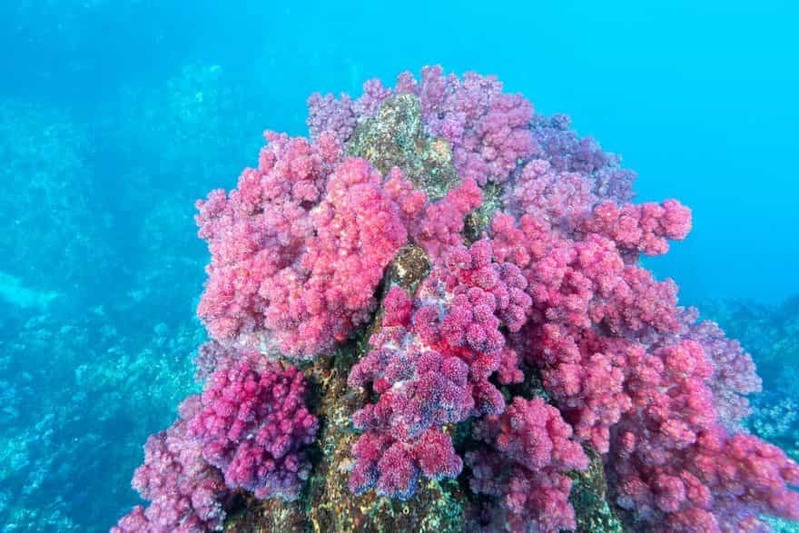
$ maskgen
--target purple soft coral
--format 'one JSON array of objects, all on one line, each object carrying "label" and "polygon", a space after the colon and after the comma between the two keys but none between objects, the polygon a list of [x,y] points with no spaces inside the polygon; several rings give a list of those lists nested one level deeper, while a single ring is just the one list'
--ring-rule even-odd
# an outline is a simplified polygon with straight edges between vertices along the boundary
[{"label": "purple soft coral", "polygon": [[258,353],[238,353],[238,359],[220,367],[211,375],[201,398],[201,406],[189,423],[188,429],[202,447],[202,455],[208,463],[220,469],[229,488],[241,487],[253,492],[259,498],[279,497],[285,500],[295,500],[310,472],[310,464],[302,448],[313,442],[318,426],[318,420],[305,407],[306,384],[303,374],[293,366],[283,368],[278,364],[266,362]]},{"label": "purple soft coral", "polygon": [[[440,432],[444,426],[488,413],[499,413],[505,408],[501,392],[488,380],[512,357],[507,353],[500,325],[517,332],[523,325],[531,299],[524,292],[526,283],[518,268],[512,265],[493,262],[491,244],[487,241],[480,241],[469,247],[453,246],[420,288],[413,304],[400,287],[391,287],[384,301],[386,310],[381,329],[371,339],[372,350],[353,367],[349,379],[350,387],[363,387],[371,382],[374,392],[380,395],[376,404],[368,404],[354,415],[355,426],[366,431],[353,452],[358,463],[351,485],[358,493],[375,484],[381,493],[406,497],[413,493],[415,482],[421,472],[430,477],[454,476],[460,472],[460,459],[453,460],[454,451],[449,436]],[[420,442],[434,437],[439,454],[439,467],[430,473],[421,467],[416,456],[406,450],[417,450]],[[376,462],[368,452],[374,447],[373,441],[405,450],[390,462]],[[407,470],[411,474],[400,476],[408,482],[398,487],[388,480],[398,476],[397,470]],[[512,369],[506,369],[501,376],[509,381],[519,378]]]},{"label": "purple soft coral", "polygon": [[456,75],[444,75],[441,66],[423,68],[420,80],[416,80],[409,71],[399,76],[397,87],[393,90],[384,88],[378,79],[365,83],[365,95],[354,102],[344,95],[339,101],[330,96],[314,95],[309,101],[310,110],[308,124],[314,138],[326,132],[333,132],[342,143],[348,139],[358,121],[373,114],[384,100],[395,93],[415,94],[421,103],[425,132],[431,136],[444,138],[451,143],[455,166],[462,180],[472,179],[482,186],[489,181],[500,183],[506,181],[519,160],[530,156],[538,150],[529,126],[533,113],[533,106],[520,95],[504,93],[502,84],[494,77],[486,77],[473,73],[466,73],[461,80]]},{"label": "purple soft coral", "polygon": [[[799,468],[779,449],[745,433],[740,423],[746,412],[746,395],[760,388],[751,359],[711,323],[696,323],[696,315],[677,306],[677,284],[658,280],[639,263],[640,256],[667,253],[670,240],[684,239],[691,227],[691,212],[676,200],[632,205],[632,173],[591,139],[578,138],[565,116],[540,117],[522,96],[503,93],[502,85],[492,77],[444,75],[441,67],[427,67],[418,79],[404,72],[393,89],[374,79],[366,83],[362,98],[311,96],[309,121],[312,141],[269,132],[257,168],[244,170],[233,192],[214,191],[199,206],[198,224],[211,252],[208,281],[198,312],[215,341],[199,358],[209,384],[190,416],[150,443],[140,488],[155,501],[147,510],[138,508],[119,523],[123,530],[152,522],[220,525],[225,491],[242,487],[261,497],[296,498],[310,469],[302,448],[314,439],[318,423],[301,401],[306,385],[300,371],[269,360],[279,355],[309,360],[336,347],[369,323],[369,350],[352,366],[347,383],[367,396],[351,417],[360,434],[351,449],[350,489],[406,499],[414,495],[420,480],[465,477],[472,490],[496,503],[492,528],[551,531],[576,527],[569,472],[589,466],[583,447],[592,448],[609,481],[608,493],[632,528],[684,531],[756,530],[762,513],[799,519],[799,495],[789,487],[799,481]],[[395,159],[382,166],[380,150],[359,151],[371,160],[347,157],[358,134],[402,102],[414,102],[406,111],[427,138],[404,139],[417,157],[433,136],[438,150],[405,167]],[[419,170],[460,178],[429,196],[414,184]],[[173,476],[177,443],[193,453],[177,459],[193,477]],[[407,252],[426,264],[412,272],[393,259]],[[146,465],[164,463],[163,480]]]},{"label": "purple soft coral", "polygon": [[566,528],[573,529],[576,525],[575,514],[569,499],[572,481],[566,474],[572,470],[585,470],[588,466],[588,459],[580,445],[572,439],[572,428],[563,421],[558,410],[539,399],[527,400],[517,397],[502,415],[490,415],[475,425],[475,438],[489,446],[481,450],[468,453],[466,459],[473,472],[471,487],[475,492],[503,498],[505,505],[507,523],[512,531],[528,531],[555,532]]},{"label": "purple soft coral", "polygon": [[132,485],[143,497],[152,502],[145,508],[137,506],[127,515],[121,518],[113,533],[169,533],[173,532],[196,533],[220,529],[226,514],[222,505],[228,493],[221,471],[203,461],[201,444],[190,436],[187,426],[200,409],[200,396],[191,396],[182,403],[180,410],[180,418],[168,429],[150,437],[146,442],[144,464],[135,471]]}]

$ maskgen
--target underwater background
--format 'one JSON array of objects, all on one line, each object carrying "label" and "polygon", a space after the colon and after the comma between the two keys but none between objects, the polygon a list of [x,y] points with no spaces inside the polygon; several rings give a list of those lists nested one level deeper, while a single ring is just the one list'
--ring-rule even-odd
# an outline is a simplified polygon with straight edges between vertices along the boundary
[{"label": "underwater background", "polygon": [[19,0],[0,2],[0,204],[0,522],[3,531],[104,531],[140,500],[129,484],[147,436],[169,425],[180,400],[195,390],[191,357],[206,335],[194,315],[209,254],[196,235],[194,201],[216,187],[232,188],[242,167],[254,164],[264,128],[306,135],[306,99],[312,92],[359,94],[363,81],[378,76],[390,85],[400,71],[441,63],[448,72],[496,74],[509,92],[522,92],[542,114],[568,113],[578,133],[592,136],[639,174],[634,186],[638,201],[676,197],[694,210],[694,231],[665,257],[646,261],[659,277],[673,277],[681,287],[680,304],[697,306],[753,355],[766,390],[755,398],[749,429],[799,459],[799,228],[797,152],[799,115],[799,5],[790,1],[552,2],[315,2],[79,0]]}]

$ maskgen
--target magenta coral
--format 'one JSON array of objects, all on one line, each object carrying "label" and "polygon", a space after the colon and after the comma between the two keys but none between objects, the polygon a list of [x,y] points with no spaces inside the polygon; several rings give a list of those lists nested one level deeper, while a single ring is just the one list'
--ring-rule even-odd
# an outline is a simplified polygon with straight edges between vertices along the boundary
[{"label": "magenta coral", "polygon": [[[408,74],[400,76],[396,91],[416,94],[421,100],[427,133],[443,136],[452,143],[457,171],[467,181],[504,183],[508,214],[495,213],[487,242],[482,240],[466,251],[458,242],[464,211],[454,210],[455,216],[430,215],[448,204],[427,207],[425,217],[410,235],[424,246],[434,261],[434,269],[411,300],[392,289],[386,301],[393,315],[372,341],[377,347],[353,369],[350,384],[358,387],[370,383],[380,399],[355,415],[356,425],[367,431],[356,446],[356,489],[381,482],[381,476],[402,479],[403,496],[420,472],[406,448],[385,470],[365,451],[373,446],[397,444],[391,431],[399,427],[399,440],[418,437],[420,431],[467,416],[462,401],[444,404],[460,406],[456,411],[440,411],[441,399],[428,388],[416,386],[417,360],[426,349],[436,361],[456,357],[469,367],[468,385],[475,404],[468,416],[501,416],[502,405],[487,379],[496,373],[502,384],[520,379],[518,365],[523,362],[540,371],[545,388],[579,439],[610,455],[630,444],[617,436],[639,404],[664,377],[695,375],[688,387],[662,407],[661,433],[667,448],[689,446],[693,438],[689,423],[713,425],[717,419],[713,393],[738,399],[754,389],[745,356],[730,356],[737,366],[727,375],[715,367],[704,350],[715,351],[719,364],[731,349],[713,332],[704,333],[704,343],[681,342],[679,335],[687,327],[676,303],[676,285],[669,280],[660,282],[638,264],[638,256],[666,253],[669,240],[685,238],[691,227],[691,212],[676,201],[630,205],[632,173],[620,168],[618,158],[604,153],[593,140],[576,138],[564,117],[532,120],[532,140],[522,142],[513,165],[508,157],[498,166],[480,156],[503,152],[488,147],[478,132],[504,121],[504,132],[513,132],[513,118],[525,115],[523,108],[503,119],[490,113],[497,88],[490,80],[468,76],[461,85],[434,68],[423,72],[421,83]],[[508,288],[526,295],[504,317],[500,298],[489,289],[497,280],[497,264],[518,281]],[[558,520],[537,527],[553,529],[573,525],[573,515],[567,512],[568,488],[561,485],[551,512]],[[674,476],[661,476],[660,504],[669,508],[682,491]],[[372,113],[390,91],[375,83],[365,95],[359,112]],[[477,477],[491,462],[487,453],[469,455]],[[782,480],[766,498],[791,499]],[[518,497],[505,500],[510,514],[523,515]],[[400,400],[410,389],[420,401],[411,404]],[[647,516],[642,500],[633,505],[639,516]],[[540,511],[547,503],[531,500],[527,504]],[[691,514],[671,515],[673,525]],[[761,508],[786,514],[778,505]],[[500,320],[507,327],[508,335],[499,334]],[[717,385],[713,391],[704,384],[713,378]],[[546,481],[554,488],[564,476]],[[530,479],[517,482],[531,490]],[[522,520],[535,524],[538,518],[528,516]],[[611,463],[623,471],[624,460]],[[409,433],[406,420],[415,420]],[[752,522],[752,509],[743,514]],[[652,425],[639,420],[635,427]]]},{"label": "magenta coral", "polygon": [[475,403],[467,383],[469,368],[460,358],[445,354],[428,346],[421,337],[413,332],[410,300],[400,287],[392,287],[386,298],[387,311],[382,329],[369,340],[373,348],[351,371],[348,381],[349,387],[363,387],[369,384],[380,397],[376,404],[368,404],[353,415],[355,427],[366,431],[352,449],[357,464],[350,476],[350,487],[358,494],[374,486],[379,493],[406,498],[415,492],[417,480],[422,473],[431,478],[454,477],[460,472],[462,463],[455,453],[449,436],[440,432],[439,427],[466,419],[473,411]]},{"label": "magenta coral", "polygon": [[628,204],[619,206],[607,200],[594,208],[593,215],[584,220],[582,231],[604,235],[614,241],[619,248],[649,255],[661,255],[668,251],[668,240],[683,240],[691,229],[691,212],[675,200],[667,200],[661,204],[647,203],[638,205]]},{"label": "magenta coral", "polygon": [[[353,415],[355,427],[366,431],[355,448],[356,469],[351,479],[352,488],[359,493],[375,484],[380,493],[404,497],[411,496],[420,473],[433,478],[458,475],[461,459],[454,460],[450,438],[439,431],[443,426],[487,413],[499,413],[505,408],[501,392],[488,380],[504,366],[500,381],[506,383],[520,380],[518,369],[506,367],[516,362],[515,356],[509,353],[499,328],[502,323],[511,331],[518,331],[524,323],[531,300],[524,291],[526,283],[519,269],[512,265],[493,262],[491,243],[479,241],[469,247],[457,246],[451,248],[442,260],[443,264],[430,275],[419,290],[414,304],[400,287],[391,287],[384,301],[386,312],[381,329],[371,339],[372,350],[352,368],[348,383],[352,388],[370,385],[379,398],[376,404],[368,404]],[[421,442],[427,442],[434,435],[439,467],[423,468],[414,454]],[[394,450],[391,461],[376,461],[369,452],[376,447],[376,443]],[[398,476],[404,481],[398,486],[390,480]]]},{"label": "magenta coral", "polygon": [[259,354],[238,354],[238,359],[221,366],[211,375],[201,397],[201,405],[187,427],[201,445],[203,458],[210,464],[220,469],[229,488],[245,488],[260,498],[280,497],[285,500],[296,499],[310,471],[310,465],[303,448],[313,442],[318,428],[318,419],[309,413],[305,405],[306,384],[303,374],[294,367],[281,368],[278,364],[265,362]]},{"label": "magenta coral", "polygon": [[207,201],[198,203],[200,236],[208,241],[212,256],[207,284],[198,311],[212,335],[221,342],[232,342],[269,351],[275,347],[287,355],[310,357],[344,339],[368,317],[375,304],[373,293],[388,263],[407,238],[400,209],[393,197],[381,187],[382,177],[362,159],[340,159],[340,148],[330,135],[322,135],[316,144],[268,132],[268,146],[262,151],[258,168],[245,170],[236,189],[226,196],[223,191],[212,191]]},{"label": "magenta coral", "polygon": [[755,364],[750,355],[744,351],[739,342],[727,338],[717,324],[709,321],[698,321],[699,313],[695,308],[679,310],[679,328],[675,333],[663,335],[650,335],[644,340],[652,346],[661,346],[673,344],[683,340],[692,340],[700,345],[713,369],[712,374],[707,384],[712,392],[714,406],[718,416],[719,423],[732,433],[744,432],[742,422],[749,413],[748,395],[761,391],[762,383],[756,372]]},{"label": "magenta coral", "polygon": [[144,464],[135,471],[132,485],[143,497],[152,502],[145,508],[137,506],[127,515],[121,518],[118,525],[111,531],[117,533],[168,533],[173,532],[198,533],[211,530],[220,530],[226,514],[222,505],[228,492],[220,471],[203,460],[201,444],[190,436],[187,426],[200,407],[198,396],[190,396],[182,405],[180,411],[181,417],[168,429],[150,437],[146,442]]},{"label": "magenta coral", "polygon": [[395,92],[414,94],[420,99],[426,134],[447,139],[452,146],[455,165],[462,180],[475,180],[481,187],[488,181],[505,182],[519,160],[534,154],[538,149],[528,125],[533,117],[533,106],[520,95],[504,93],[502,84],[496,78],[467,73],[460,79],[454,75],[444,75],[441,66],[423,68],[420,80],[416,80],[410,72],[401,73],[394,91],[384,88],[378,80],[371,80],[365,84],[365,95],[354,102],[344,95],[339,101],[330,96],[313,95],[309,101],[309,127],[314,138],[324,132],[333,132],[341,142],[345,142],[351,134],[358,120],[372,115],[383,101]]},{"label": "magenta coral", "polygon": [[527,162],[518,173],[514,181],[514,186],[506,191],[505,201],[508,211],[518,215],[529,214],[537,219],[548,220],[555,224],[562,220],[567,221],[577,213],[588,213],[599,200],[593,190],[593,184],[582,173],[558,171],[545,159],[534,159]]},{"label": "magenta coral", "polygon": [[635,522],[646,528],[665,522],[671,530],[682,531],[688,523],[702,531],[735,531],[752,530],[759,522],[756,517],[761,514],[772,514],[794,520],[799,519],[799,495],[787,486],[799,484],[799,467],[779,449],[751,435],[741,434],[731,436],[718,422],[713,395],[708,382],[714,370],[701,345],[689,339],[655,350],[650,357],[641,352],[630,360],[633,376],[630,388],[636,408],[626,413],[616,428],[620,443],[611,452],[608,466],[613,489],[621,506],[635,511]]},{"label": "magenta coral", "polygon": [[719,422],[732,432],[742,431],[741,423],[749,413],[748,395],[762,391],[762,383],[756,372],[755,365],[750,355],[745,352],[738,341],[727,339],[718,325],[710,321],[697,322],[693,315],[689,315],[689,329],[682,336],[698,342],[713,365],[714,371],[708,384],[713,393],[715,407],[719,416]]},{"label": "magenta coral", "polygon": [[585,470],[588,466],[588,459],[580,445],[572,439],[572,429],[562,419],[558,410],[539,399],[527,400],[517,397],[502,415],[490,415],[475,425],[475,437],[489,446],[484,450],[468,453],[466,459],[473,472],[471,487],[475,492],[502,498],[508,515],[506,519],[511,531],[528,531],[555,532],[576,527],[575,512],[569,500],[572,481],[566,474],[572,470]]},{"label": "magenta coral", "polygon": [[413,221],[411,228],[411,235],[414,241],[423,248],[433,258],[439,258],[447,248],[463,243],[462,233],[464,225],[464,217],[471,211],[479,207],[482,201],[482,192],[473,180],[467,179],[455,188],[449,191],[445,197],[438,201],[428,203],[424,208],[421,217]]},{"label": "magenta coral", "polygon": [[418,479],[423,475],[431,479],[452,478],[458,475],[462,468],[462,459],[455,453],[449,436],[435,429],[425,431],[418,439],[410,443],[397,440],[389,435],[369,432],[361,435],[351,449],[356,463],[350,475],[349,486],[354,493],[360,494],[373,486],[378,494],[404,499],[409,498],[415,493]]},{"label": "magenta coral", "polygon": [[[303,448],[314,440],[319,423],[304,405],[305,379],[299,369],[273,362],[279,356],[309,359],[337,348],[354,350],[347,340],[368,331],[370,344],[351,367],[347,384],[366,398],[351,414],[359,434],[351,448],[349,487],[357,495],[368,491],[405,500],[416,495],[420,481],[457,477],[493,509],[489,529],[554,531],[576,527],[577,516],[569,500],[573,471],[588,468],[587,448],[608,479],[608,499],[628,526],[640,530],[757,531],[763,513],[799,520],[799,468],[781,450],[745,432],[746,395],[760,388],[751,358],[716,326],[677,306],[677,284],[656,278],[639,263],[642,255],[666,254],[670,241],[684,239],[691,228],[691,211],[677,201],[631,204],[633,175],[593,140],[577,137],[565,116],[540,117],[521,95],[507,94],[493,77],[445,75],[440,67],[427,67],[418,78],[403,72],[394,88],[369,80],[360,98],[312,95],[308,122],[312,141],[269,132],[257,168],[244,170],[234,191],[213,191],[199,206],[197,221],[211,253],[208,278],[198,313],[215,341],[204,348],[198,360],[207,383],[201,399],[191,400],[192,414],[148,443],[148,456],[136,479],[143,495],[154,500],[148,509],[137,508],[120,522],[121,532],[152,523],[220,525],[223,497],[233,488],[254,492],[255,496],[296,499],[311,470]],[[425,134],[451,150],[435,154],[459,179],[439,197],[425,195],[393,160],[382,176],[379,163],[346,156],[353,132],[378,120],[382,105],[397,95],[414,95]],[[410,275],[395,257],[404,251],[427,265]],[[162,478],[149,465],[165,469]]]}]

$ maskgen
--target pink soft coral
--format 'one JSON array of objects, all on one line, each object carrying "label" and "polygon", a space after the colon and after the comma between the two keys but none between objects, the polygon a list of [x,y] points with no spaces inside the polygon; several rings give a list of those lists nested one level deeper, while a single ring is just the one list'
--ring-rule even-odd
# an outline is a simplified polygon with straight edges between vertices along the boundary
[{"label": "pink soft coral", "polygon": [[270,351],[276,348],[287,355],[310,357],[344,339],[368,317],[375,304],[373,293],[388,263],[407,238],[402,212],[395,200],[382,186],[382,178],[365,160],[353,158],[341,159],[340,148],[330,135],[322,135],[316,144],[268,133],[269,144],[262,152],[258,168],[245,170],[236,189],[226,196],[223,191],[213,191],[207,201],[198,203],[200,236],[208,241],[212,257],[208,272],[209,276],[198,312],[215,339]]},{"label": "pink soft coral", "polygon": [[[211,253],[208,281],[198,312],[215,341],[201,353],[202,376],[210,378],[202,397],[188,401],[191,413],[148,443],[145,465],[137,472],[137,487],[154,502],[147,509],[137,508],[119,523],[122,531],[152,527],[219,527],[228,486],[254,491],[257,496],[295,498],[309,472],[302,448],[314,438],[317,422],[300,401],[305,385],[300,371],[268,361],[276,355],[307,359],[331,350],[375,317],[378,292],[384,293],[378,326],[371,331],[369,351],[352,367],[347,385],[365,392],[369,400],[352,415],[360,434],[352,447],[351,490],[404,498],[414,495],[419,480],[460,476],[466,461],[469,485],[495,509],[490,527],[550,531],[577,526],[568,471],[588,467],[582,445],[596,450],[609,480],[609,495],[633,529],[679,531],[757,531],[761,513],[799,519],[799,496],[789,486],[799,483],[799,468],[779,449],[743,432],[747,394],[760,388],[751,358],[716,327],[677,305],[677,285],[671,280],[659,281],[639,263],[640,256],[662,254],[691,230],[691,211],[678,202],[631,204],[633,175],[593,140],[578,138],[565,116],[540,117],[524,97],[504,93],[498,80],[470,73],[460,78],[428,66],[417,79],[402,73],[393,89],[371,79],[358,99],[313,96],[309,102],[312,141],[269,132],[257,168],[244,170],[234,191],[214,191],[199,205],[198,224]],[[451,147],[453,165],[460,179],[442,198],[431,199],[394,167],[381,176],[365,159],[345,157],[347,139],[397,93],[418,97],[424,133]],[[425,252],[431,269],[423,280],[380,288],[386,269],[404,245]],[[457,425],[472,421],[471,439],[459,432]],[[465,218],[472,213],[469,237],[464,236]]]},{"label": "pink soft coral", "polygon": [[132,485],[143,498],[152,501],[147,507],[137,506],[127,515],[121,518],[117,526],[111,529],[112,533],[169,533],[173,532],[194,533],[220,529],[226,515],[223,503],[229,491],[225,485],[221,471],[203,461],[201,444],[189,435],[188,425],[200,408],[199,396],[190,396],[181,406],[179,419],[167,430],[151,436],[146,442],[144,464],[135,471]]},{"label": "pink soft coral", "polygon": [[555,532],[576,527],[575,513],[569,500],[572,481],[566,474],[571,470],[585,470],[588,466],[588,459],[579,444],[572,439],[572,429],[562,419],[558,410],[539,399],[527,400],[517,397],[502,415],[490,415],[475,425],[475,437],[489,446],[485,449],[467,454],[466,459],[473,472],[471,487],[475,492],[503,498],[507,515],[506,519],[511,531],[528,531]]},{"label": "pink soft coral", "polygon": [[279,497],[285,500],[295,500],[310,472],[310,465],[303,448],[313,442],[318,428],[318,420],[308,412],[305,404],[306,384],[304,376],[298,369],[267,362],[256,353],[243,353],[218,367],[210,377],[201,397],[201,406],[187,426],[202,448],[202,456],[210,464],[220,469],[229,488],[241,487],[251,491],[259,498]]}]

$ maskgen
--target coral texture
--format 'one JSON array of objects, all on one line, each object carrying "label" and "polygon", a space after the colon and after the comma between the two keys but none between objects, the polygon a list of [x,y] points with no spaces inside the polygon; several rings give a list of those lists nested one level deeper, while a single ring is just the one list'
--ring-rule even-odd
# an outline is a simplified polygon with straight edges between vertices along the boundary
[{"label": "coral texture", "polygon": [[111,529],[115,533],[133,533],[138,532],[165,533],[174,531],[195,532],[221,529],[226,514],[223,508],[223,501],[228,494],[221,472],[203,460],[201,443],[190,437],[187,425],[200,409],[200,399],[196,395],[188,398],[181,406],[179,419],[167,430],[150,437],[146,443],[144,464],[135,471],[132,485],[144,498],[152,502],[147,507],[137,506],[127,515],[121,518],[117,526]]},{"label": "coral texture", "polygon": [[385,268],[407,238],[398,204],[381,185],[381,176],[362,159],[342,158],[340,147],[330,135],[323,135],[317,143],[267,132],[269,144],[261,153],[258,168],[244,170],[236,190],[228,196],[221,190],[213,191],[206,201],[198,202],[200,235],[208,241],[212,256],[208,271],[209,277],[198,311],[209,331],[217,340],[270,350],[276,348],[286,355],[311,356],[346,338],[356,326],[364,322],[375,305],[373,294]]},{"label": "coral texture", "polygon": [[296,499],[311,470],[303,448],[314,440],[319,422],[305,407],[306,383],[303,374],[293,367],[284,367],[267,361],[257,353],[228,349],[211,342],[201,349],[203,363],[214,367],[202,394],[190,396],[181,406],[179,419],[167,430],[149,438],[145,447],[145,462],[134,474],[133,486],[143,498],[152,501],[147,507],[137,506],[112,531],[164,533],[174,531],[194,532],[221,529],[226,513],[224,504],[234,489],[243,488],[262,498],[278,497],[287,500]]},{"label": "coral texture", "polygon": [[294,367],[281,368],[278,364],[269,364],[256,354],[241,354],[238,360],[216,370],[211,376],[201,398],[201,407],[189,423],[189,432],[201,444],[203,457],[208,463],[222,470],[227,487],[243,488],[253,492],[259,498],[278,497],[295,500],[310,471],[310,464],[302,451],[303,447],[313,442],[318,428],[318,420],[305,407],[306,385],[304,375]]},{"label": "coral texture", "polygon": [[588,466],[588,459],[580,445],[572,439],[572,428],[563,420],[557,409],[548,405],[541,399],[527,400],[517,397],[502,415],[489,415],[475,426],[475,438],[489,445],[486,449],[468,453],[466,458],[474,472],[469,486],[476,492],[503,498],[507,514],[507,523],[511,530],[555,531],[576,526],[574,511],[568,500],[572,483],[566,474],[572,470],[585,470]]},{"label": "coral texture", "polygon": [[[199,206],[197,220],[212,257],[198,313],[215,341],[201,352],[201,376],[209,379],[193,413],[170,430],[194,446],[197,471],[214,480],[218,498],[230,491],[297,501],[282,514],[307,515],[325,489],[356,504],[350,523],[366,524],[376,497],[413,504],[439,489],[458,505],[460,526],[477,530],[554,531],[579,527],[587,510],[570,500],[575,482],[629,529],[644,531],[735,531],[761,528],[761,514],[799,520],[799,467],[778,448],[747,433],[742,424],[748,408],[746,395],[760,388],[751,358],[717,327],[678,305],[676,282],[658,279],[640,264],[641,257],[667,253],[670,241],[684,239],[691,229],[691,211],[676,200],[631,204],[633,174],[594,141],[577,137],[564,116],[540,117],[521,95],[506,94],[497,79],[470,73],[460,78],[429,66],[418,79],[405,72],[391,89],[372,79],[359,99],[316,95],[309,100],[311,140],[268,132],[257,168],[244,170],[234,191],[214,191]],[[305,403],[304,373],[320,381],[320,390],[346,372],[346,387],[316,403],[350,420],[353,429],[319,445],[329,475],[348,473],[347,495],[314,478],[304,447],[314,442],[319,423]],[[221,508],[204,505],[182,515],[218,526]],[[144,519],[169,502],[150,489],[153,504],[126,517],[121,524]],[[302,358],[303,372],[284,363]]]}]

